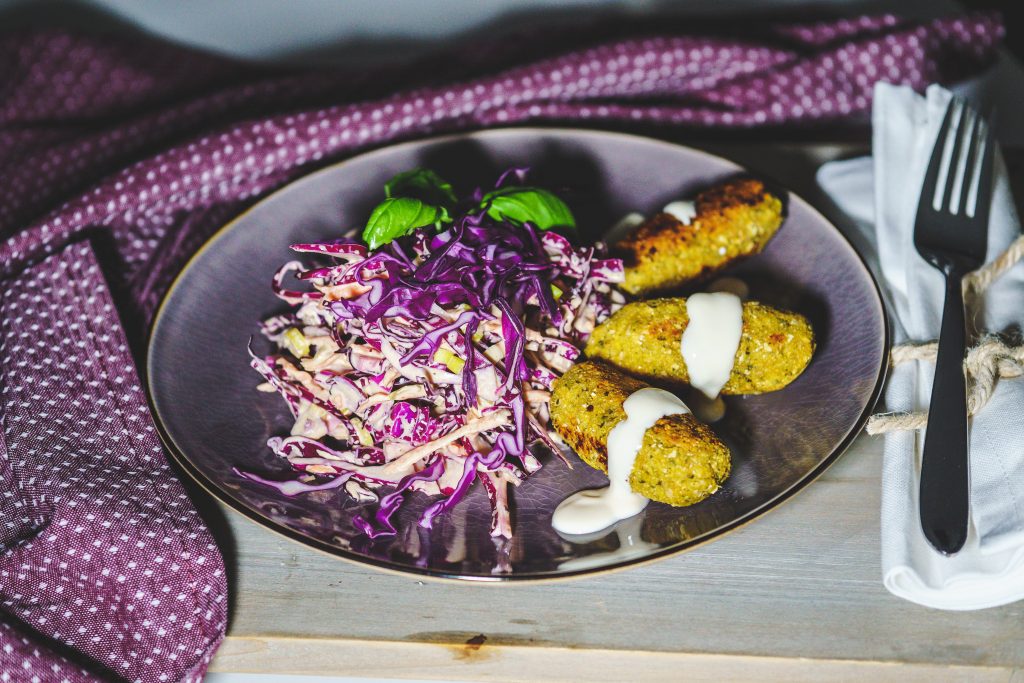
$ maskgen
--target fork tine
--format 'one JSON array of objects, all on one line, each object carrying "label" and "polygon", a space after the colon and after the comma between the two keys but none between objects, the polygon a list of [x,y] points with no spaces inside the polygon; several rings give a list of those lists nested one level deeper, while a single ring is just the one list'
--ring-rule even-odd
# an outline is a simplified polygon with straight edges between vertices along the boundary
[{"label": "fork tine", "polygon": [[[960,184],[960,194],[958,208],[953,211],[959,215],[967,215],[968,203],[975,180],[978,176],[977,158],[978,152],[978,143],[981,121],[981,116],[976,112],[972,112],[971,123],[965,136],[969,141],[968,149],[965,155],[966,163],[962,180]],[[973,204],[970,208],[973,216]]]},{"label": "fork tine", "polygon": [[952,99],[957,105],[959,113],[956,124],[956,128],[949,131],[949,135],[953,135],[953,147],[947,168],[945,185],[939,206],[939,210],[946,210],[952,203],[952,194],[956,184],[957,171],[959,167],[960,153],[963,138],[962,131],[968,111],[965,103],[959,97]]},{"label": "fork tine", "polygon": [[937,187],[939,172],[941,168],[944,151],[956,103],[956,99],[951,99],[948,105],[941,125],[935,141],[932,154],[925,175],[920,196],[928,198],[928,204],[934,207],[934,197]]},{"label": "fork tine", "polygon": [[991,124],[984,124],[983,154],[979,174],[979,178],[976,196],[976,204],[974,212],[975,224],[988,226],[989,216],[992,194],[992,184],[995,148],[994,131]]}]

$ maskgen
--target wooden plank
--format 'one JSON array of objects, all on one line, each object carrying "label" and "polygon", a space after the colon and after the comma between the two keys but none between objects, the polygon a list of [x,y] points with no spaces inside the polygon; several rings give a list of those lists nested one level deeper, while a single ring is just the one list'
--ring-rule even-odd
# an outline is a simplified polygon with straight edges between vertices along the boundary
[{"label": "wooden plank", "polygon": [[412,678],[442,680],[466,680],[511,683],[526,680],[549,683],[586,681],[590,683],[647,683],[684,680],[693,683],[739,683],[754,680],[793,683],[888,681],[903,683],[929,683],[956,680],[977,683],[1011,683],[1022,670],[990,667],[945,666],[932,664],[902,665],[889,663],[665,653],[506,646],[457,643],[441,645],[329,639],[289,639],[228,638],[210,670],[221,671],[319,675],[340,673],[352,677]]},{"label": "wooden plank", "polygon": [[[491,644],[595,649],[709,653],[740,656],[766,656],[1006,667],[1024,667],[1024,609],[1017,605],[963,614],[930,610],[895,598],[885,591],[880,581],[878,532],[880,440],[864,438],[817,482],[778,509],[719,540],[682,555],[636,569],[569,582],[521,586],[457,585],[388,574],[340,561],[280,537],[231,512],[229,522],[239,553],[234,559],[233,619],[229,634],[236,638],[331,638],[450,644],[483,633]],[[303,658],[288,656],[289,663],[300,666]]]}]

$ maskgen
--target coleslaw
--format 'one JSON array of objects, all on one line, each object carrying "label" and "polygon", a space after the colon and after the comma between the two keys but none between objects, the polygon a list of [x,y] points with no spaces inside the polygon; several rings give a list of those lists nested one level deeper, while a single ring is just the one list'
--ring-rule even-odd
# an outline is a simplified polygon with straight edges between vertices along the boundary
[{"label": "coleslaw", "polygon": [[[513,168],[488,195],[478,190],[435,224],[419,227],[372,250],[353,232],[336,240],[292,245],[291,250],[326,263],[287,262],[272,278],[273,291],[292,308],[261,323],[261,331],[277,351],[262,357],[250,351],[251,365],[264,379],[259,390],[280,393],[295,420],[289,435],[270,438],[268,446],[291,465],[297,475],[288,481],[274,481],[250,472],[237,473],[290,495],[340,487],[367,508],[355,524],[371,538],[395,533],[392,517],[410,492],[419,491],[436,498],[421,515],[419,525],[429,528],[435,518],[460,502],[477,480],[488,494],[492,510],[491,536],[511,538],[508,485],[517,486],[541,468],[544,451],[561,456],[558,439],[549,426],[548,401],[553,381],[573,364],[592,329],[625,303],[614,284],[623,280],[623,263],[606,257],[604,244],[576,247],[565,234],[497,214],[488,198],[500,196],[514,178],[524,179],[526,172]],[[290,275],[310,288],[289,290],[285,283]]]}]

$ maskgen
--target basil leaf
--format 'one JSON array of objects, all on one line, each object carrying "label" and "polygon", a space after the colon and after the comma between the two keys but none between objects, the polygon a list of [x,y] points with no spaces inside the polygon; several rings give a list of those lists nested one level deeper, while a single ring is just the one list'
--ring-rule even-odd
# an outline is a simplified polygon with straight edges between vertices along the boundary
[{"label": "basil leaf", "polygon": [[363,239],[372,250],[397,238],[408,234],[417,228],[441,222],[450,219],[446,210],[423,202],[417,199],[405,197],[387,198],[374,209],[362,234]]},{"label": "basil leaf", "polygon": [[394,175],[385,185],[385,194],[387,198],[398,197],[408,197],[421,200],[425,203],[449,207],[454,206],[458,201],[451,184],[441,178],[433,171],[429,169],[417,168]]},{"label": "basil leaf", "polygon": [[507,186],[486,194],[481,201],[482,206],[488,206],[487,215],[496,220],[506,220],[516,223],[531,223],[543,231],[555,227],[564,227],[575,228],[575,220],[567,205],[554,194],[544,189],[527,187]]}]

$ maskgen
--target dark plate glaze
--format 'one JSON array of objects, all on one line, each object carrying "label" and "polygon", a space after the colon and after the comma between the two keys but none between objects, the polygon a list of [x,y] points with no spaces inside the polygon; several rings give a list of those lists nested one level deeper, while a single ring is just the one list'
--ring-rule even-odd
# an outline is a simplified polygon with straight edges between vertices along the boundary
[{"label": "dark plate glaze", "polygon": [[888,351],[887,321],[875,283],[858,255],[837,229],[799,197],[789,196],[789,219],[764,252],[729,273],[745,279],[756,299],[809,316],[820,344],[812,364],[794,384],[770,395],[727,398],[727,416],[713,427],[733,449],[733,473],[721,491],[699,505],[678,509],[655,503],[617,529],[569,542],[550,529],[550,517],[556,504],[575,490],[603,485],[605,476],[579,463],[573,470],[548,457],[544,469],[513,492],[514,539],[497,545],[488,535],[489,506],[480,487],[430,531],[414,523],[428,498],[416,493],[396,516],[399,534],[371,542],[354,530],[352,518],[361,508],[336,489],[290,498],[234,475],[233,466],[284,478],[288,468],[264,446],[268,436],[287,433],[290,423],[284,403],[275,395],[255,392],[258,377],[249,367],[245,347],[259,319],[284,308],[269,290],[270,276],[290,255],[288,244],[335,236],[342,227],[360,224],[381,196],[383,183],[394,173],[416,166],[431,166],[463,192],[490,182],[509,165],[531,166],[531,182],[560,190],[584,226],[599,234],[628,211],[649,212],[742,169],[725,160],[681,146],[629,135],[582,130],[521,128],[470,133],[402,144],[365,154],[302,178],[265,199],[220,231],[192,260],[169,291],[154,323],[148,354],[149,393],[164,441],[179,464],[212,494],[249,517],[292,538],[341,557],[382,568],[440,577],[485,580],[515,580],[565,577],[634,564],[684,550],[723,533],[772,508],[820,474],[854,439],[879,393]]}]

